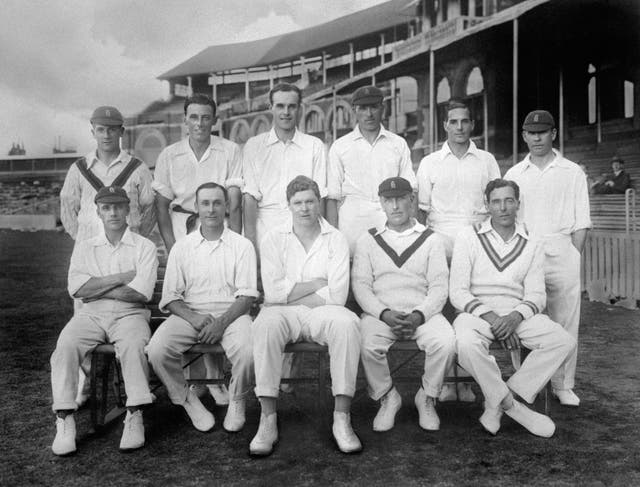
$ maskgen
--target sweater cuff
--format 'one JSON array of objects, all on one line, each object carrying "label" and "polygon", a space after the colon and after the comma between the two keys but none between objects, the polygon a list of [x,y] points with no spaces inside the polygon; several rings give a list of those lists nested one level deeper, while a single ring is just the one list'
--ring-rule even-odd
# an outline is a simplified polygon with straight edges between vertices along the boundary
[{"label": "sweater cuff", "polygon": [[378,319],[381,321],[383,321],[382,318],[383,313],[386,311],[390,311],[390,308],[385,308],[381,311],[380,312],[378,316]]},{"label": "sweater cuff", "polygon": [[530,318],[539,313],[537,306],[533,303],[529,301],[523,301],[513,309],[518,312],[522,315],[524,320],[530,319]]},{"label": "sweater cuff", "polygon": [[423,312],[422,311],[418,309],[414,309],[412,312],[412,313],[416,313],[421,317],[421,321],[420,325],[425,324],[426,322],[425,316]]}]

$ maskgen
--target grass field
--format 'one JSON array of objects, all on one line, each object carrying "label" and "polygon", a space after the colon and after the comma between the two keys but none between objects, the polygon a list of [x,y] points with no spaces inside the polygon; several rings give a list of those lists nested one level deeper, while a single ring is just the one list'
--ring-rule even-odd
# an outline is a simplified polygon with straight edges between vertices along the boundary
[{"label": "grass field", "polygon": [[220,429],[224,411],[205,399],[218,421],[212,433],[197,433],[182,410],[171,405],[160,388],[158,402],[145,413],[147,447],[127,455],[117,452],[122,423],[115,424],[100,435],[91,434],[87,410],[78,414],[78,454],[68,458],[57,458],[49,450],[56,428],[50,406],[49,358],[58,334],[72,313],[72,304],[66,292],[66,272],[73,241],[61,232],[0,232],[0,486],[29,485],[252,485],[364,485],[368,486],[447,485],[640,485],[640,312],[584,302],[576,389],[583,402],[578,409],[568,409],[552,401],[550,414],[557,424],[556,436],[547,440],[534,437],[506,417],[496,438],[484,433],[478,423],[481,405],[443,404],[438,407],[442,422],[440,432],[428,433],[420,430],[412,400],[418,382],[400,387],[405,403],[391,432],[376,435],[370,428],[377,406],[366,397],[354,403],[353,424],[365,447],[363,454],[345,457],[334,448],[328,424],[316,417],[314,388],[298,386],[295,397],[286,396],[280,403],[280,442],[273,456],[257,461],[247,457],[248,444],[256,430],[260,407],[254,398],[249,403],[246,428],[238,434],[229,434]]}]

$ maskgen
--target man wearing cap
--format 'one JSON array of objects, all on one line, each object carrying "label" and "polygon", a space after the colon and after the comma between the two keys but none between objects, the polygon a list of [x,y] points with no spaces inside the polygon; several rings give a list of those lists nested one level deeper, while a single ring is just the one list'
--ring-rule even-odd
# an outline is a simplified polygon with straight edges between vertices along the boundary
[{"label": "man wearing cap", "polygon": [[171,314],[155,332],[148,346],[148,356],[155,372],[165,386],[172,403],[183,406],[196,430],[207,431],[214,427],[215,418],[203,405],[194,391],[188,388],[182,369],[182,356],[196,343],[220,343],[231,363],[232,376],[229,388],[230,401],[223,425],[226,431],[239,432],[245,424],[245,397],[249,393],[253,375],[252,344],[250,331],[251,321],[248,312],[258,293],[256,288],[257,272],[255,252],[252,244],[247,239],[225,227],[225,217],[229,203],[227,189],[218,183],[209,182],[201,185],[195,191],[195,207],[201,223],[199,228],[176,242],[169,254],[159,309]]},{"label": "man wearing cap", "polygon": [[124,133],[123,117],[115,107],[103,106],[95,109],[91,118],[91,132],[97,143],[96,149],[74,163],[68,171],[60,194],[61,208],[61,218],[64,228],[74,240],[79,241],[99,234],[102,230],[102,224],[96,213],[94,198],[98,190],[103,187],[113,185],[124,188],[130,199],[130,212],[127,218],[129,229],[134,232],[146,236],[151,232],[155,223],[151,172],[145,163],[120,149],[120,140]]},{"label": "man wearing cap", "polygon": [[334,141],[329,152],[327,211],[327,218],[330,223],[344,233],[348,240],[351,254],[360,235],[372,227],[382,227],[385,222],[385,215],[380,206],[377,194],[378,185],[385,179],[400,176],[409,181],[413,189],[417,191],[417,182],[412,166],[409,147],[403,138],[385,129],[381,123],[384,113],[383,92],[375,86],[366,86],[357,89],[352,96],[352,104],[357,123],[353,131]]},{"label": "man wearing cap", "polygon": [[[547,298],[547,313],[552,320],[562,325],[577,342],[580,314],[580,272],[581,254],[588,230],[591,226],[587,183],[585,175],[578,165],[566,159],[551,147],[556,136],[555,120],[551,114],[544,110],[534,110],[527,115],[524,122],[522,135],[530,151],[524,160],[514,166],[506,173],[505,178],[517,182],[521,192],[521,204],[518,215],[519,221],[525,224],[531,236],[542,240],[545,256],[544,264]],[[553,391],[563,405],[579,406],[579,397],[574,393],[577,347],[570,355],[551,380]]]},{"label": "man wearing cap", "polygon": [[434,407],[441,390],[445,372],[453,363],[455,351],[455,338],[451,324],[440,314],[448,296],[448,271],[442,237],[428,229],[411,216],[415,198],[412,185],[404,178],[386,178],[379,186],[380,203],[387,218],[385,225],[372,228],[358,239],[352,268],[352,287],[356,300],[364,311],[360,324],[362,338],[361,357],[371,399],[380,400],[380,408],[373,422],[373,431],[386,431],[393,428],[396,414],[401,406],[401,397],[393,384],[387,360],[387,351],[396,340],[415,340],[419,348],[426,353],[421,387],[413,399],[419,414],[419,425],[426,430],[439,430],[440,421]]},{"label": "man wearing cap", "polygon": [[103,225],[103,230],[96,236],[77,242],[72,255],[68,275],[68,290],[72,297],[84,301],[82,306],[62,330],[51,358],[51,375],[53,398],[53,409],[57,415],[57,433],[51,449],[57,455],[66,455],[76,451],[76,428],[73,413],[78,408],[75,400],[78,383],[78,369],[82,360],[98,344],[109,342],[113,344],[122,367],[126,397],[127,413],[120,445],[121,450],[132,450],[144,446],[144,428],[141,408],[153,401],[148,384],[148,367],[144,349],[149,340],[150,332],[148,324],[150,313],[144,304],[150,300],[154,289],[158,264],[155,245],[149,240],[132,232],[127,225],[130,200],[125,189],[118,187],[110,186],[99,189],[94,199],[97,209],[97,214]]},{"label": "man wearing cap", "polygon": [[287,185],[286,194],[292,219],[272,230],[261,241],[261,269],[266,303],[253,323],[253,348],[256,376],[255,392],[261,403],[261,415],[258,431],[250,445],[250,454],[263,456],[270,455],[278,438],[276,405],[281,377],[283,349],[290,342],[309,341],[328,346],[333,394],[335,398],[332,433],[339,449],[344,453],[355,453],[363,448],[352,428],[350,416],[351,401],[354,394],[358,367],[360,335],[357,316],[344,307],[349,288],[349,254],[346,239],[339,231],[327,223],[320,215],[321,193],[316,182],[305,176],[297,176]]},{"label": "man wearing cap", "polygon": [[602,177],[600,181],[596,182],[593,187],[593,192],[596,194],[625,194],[626,190],[631,187],[631,180],[629,174],[624,171],[624,160],[617,156],[614,156],[611,161],[611,173]]},{"label": "man wearing cap", "polygon": [[[120,140],[125,130],[123,126],[124,120],[118,109],[110,106],[102,106],[95,109],[91,117],[91,132],[97,143],[96,150],[77,160],[69,169],[60,193],[61,211],[61,220],[66,231],[77,242],[92,237],[102,232],[102,223],[96,212],[94,197],[101,188],[107,186],[118,186],[125,190],[130,200],[127,222],[130,230],[144,236],[149,236],[155,224],[155,214],[153,202],[152,177],[150,170],[144,162],[120,149]],[[88,384],[85,380],[90,366],[90,359],[83,363],[81,372],[77,400],[79,405],[84,404],[88,398]],[[76,300],[73,307],[77,309],[82,305],[82,301]]]},{"label": "man wearing cap", "polygon": [[229,228],[237,233],[241,233],[242,227],[241,202],[242,174],[242,165],[240,147],[233,142],[211,134],[212,127],[216,122],[216,104],[209,96],[202,94],[196,94],[184,100],[184,122],[188,132],[188,137],[165,148],[160,154],[156,163],[153,182],[159,230],[168,252],[177,240],[187,234],[187,222],[195,219],[195,188],[206,182],[215,182],[226,187],[230,198]]},{"label": "man wearing cap", "polygon": [[[417,171],[418,189],[419,219],[424,222],[426,218],[429,227],[442,236],[448,261],[450,261],[455,237],[459,231],[469,225],[484,221],[487,216],[483,192],[488,182],[500,177],[500,171],[494,156],[488,152],[477,148],[471,137],[474,126],[468,106],[458,101],[451,101],[447,108],[447,119],[444,123],[447,139],[441,149],[423,158]],[[445,384],[440,400],[456,399],[474,402],[475,397],[468,383]],[[464,370],[458,369],[457,376],[468,376]]]},{"label": "man wearing cap", "polygon": [[326,194],[326,152],[323,142],[316,137],[302,133],[296,127],[300,113],[303,92],[296,86],[285,82],[275,86],[269,93],[273,123],[271,130],[252,137],[247,141],[243,149],[243,163],[245,218],[244,233],[254,244],[258,252],[261,241],[268,231],[289,217],[288,205],[285,197],[287,184],[297,175],[302,175],[312,178],[318,185],[322,199],[320,210],[324,215],[324,198]]}]

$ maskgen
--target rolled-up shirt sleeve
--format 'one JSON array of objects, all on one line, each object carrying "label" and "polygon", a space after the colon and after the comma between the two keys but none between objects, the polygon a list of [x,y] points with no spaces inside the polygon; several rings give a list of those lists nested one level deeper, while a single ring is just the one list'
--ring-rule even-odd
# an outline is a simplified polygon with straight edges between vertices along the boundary
[{"label": "rolled-up shirt sleeve", "polygon": [[572,232],[578,231],[579,230],[591,228],[592,224],[590,217],[590,208],[587,183],[585,174],[580,174],[576,177],[575,190],[575,223]]},{"label": "rolled-up shirt sleeve", "polygon": [[184,294],[186,287],[186,283],[184,273],[181,264],[182,257],[181,253],[182,249],[179,245],[174,245],[170,251],[165,272],[161,300],[159,304],[160,311],[164,313],[170,313],[165,307],[170,303],[177,300],[184,300]]},{"label": "rolled-up shirt sleeve", "polygon": [[76,244],[72,253],[68,274],[68,291],[71,297],[74,298],[79,289],[93,277],[87,270],[86,254],[91,250],[83,241]]},{"label": "rolled-up shirt sleeve", "polygon": [[444,244],[439,235],[435,234],[429,238],[430,247],[427,268],[427,276],[428,290],[425,299],[415,309],[421,312],[427,321],[436,314],[441,312],[445,304],[448,295],[449,279],[449,271],[447,265]]},{"label": "rolled-up shirt sleeve", "polygon": [[342,185],[344,178],[344,167],[339,152],[339,150],[334,143],[329,150],[327,176],[327,189],[328,193],[327,196],[329,199],[342,200]]},{"label": "rolled-up shirt sleeve", "polygon": [[418,193],[418,204],[420,209],[428,213],[431,209],[431,203],[432,183],[430,178],[429,163],[428,158],[423,158],[417,171]]},{"label": "rolled-up shirt sleeve", "polygon": [[252,244],[246,241],[243,250],[238,255],[236,262],[235,282],[234,283],[236,290],[234,294],[235,298],[242,296],[258,298],[259,294],[257,287],[257,267],[255,250]]},{"label": "rolled-up shirt sleeve", "polygon": [[261,201],[262,195],[260,191],[256,163],[256,159],[258,155],[258,147],[260,138],[250,138],[243,148],[241,160],[242,162],[242,176],[244,181],[243,192],[250,195],[255,198],[256,201]]},{"label": "rolled-up shirt sleeve", "polygon": [[546,295],[544,271],[544,252],[541,244],[535,243],[536,247],[532,261],[526,274],[523,281],[524,293],[522,300],[514,309],[522,315],[524,319],[528,319],[537,314],[542,312],[546,305]]},{"label": "rolled-up shirt sleeve", "polygon": [[357,242],[353,260],[352,273],[352,289],[357,302],[366,313],[378,319],[383,310],[389,308],[378,299],[373,290],[373,282],[374,278],[373,271],[373,266],[371,261],[370,244],[372,238],[369,234],[364,234],[359,238]]},{"label": "rolled-up shirt sleeve", "polygon": [[225,182],[225,187],[237,187],[242,190],[244,185],[243,174],[243,158],[241,148],[236,144],[234,143],[230,156],[229,168],[227,180]]},{"label": "rolled-up shirt sleeve", "polygon": [[418,185],[411,158],[410,150],[406,142],[402,140],[403,144],[402,145],[401,152],[400,165],[399,176],[409,181],[415,193],[418,189]]},{"label": "rolled-up shirt sleeve", "polygon": [[160,195],[170,200],[176,199],[171,187],[170,174],[170,160],[169,147],[161,152],[157,160],[154,172],[154,179],[152,185],[153,190],[157,192]]},{"label": "rolled-up shirt sleeve", "polygon": [[151,241],[146,241],[144,245],[139,248],[137,257],[136,268],[136,274],[133,280],[126,285],[146,297],[147,301],[151,300],[157,277],[157,270],[158,266],[157,251],[155,246]]},{"label": "rolled-up shirt sleeve", "polygon": [[286,304],[289,296],[296,283],[287,277],[283,251],[286,244],[285,240],[280,232],[274,231],[266,235],[262,240],[260,246],[262,283],[265,296],[265,302],[269,304]]},{"label": "rolled-up shirt sleeve", "polygon": [[349,248],[346,239],[342,233],[336,231],[330,233],[329,252],[329,259],[327,272],[328,290],[328,299],[325,298],[328,304],[343,306],[346,302],[349,288]]},{"label": "rolled-up shirt sleeve", "polygon": [[139,233],[143,236],[147,236],[151,233],[156,222],[153,186],[153,176],[144,162],[138,169],[138,195],[140,218]]},{"label": "rolled-up shirt sleeve", "polygon": [[62,187],[60,194],[60,213],[61,221],[66,232],[75,240],[78,230],[78,215],[80,210],[81,198],[80,174],[75,163],[69,169]]},{"label": "rolled-up shirt sleeve", "polygon": [[327,197],[328,192],[327,189],[327,155],[325,147],[318,139],[317,143],[314,139],[313,148],[313,175],[312,179],[318,184],[321,199]]},{"label": "rolled-up shirt sleeve", "polygon": [[470,290],[474,254],[469,237],[474,229],[468,229],[461,231],[455,241],[451,264],[450,275],[449,296],[452,304],[458,311],[469,313],[478,317],[492,310],[472,294]]}]

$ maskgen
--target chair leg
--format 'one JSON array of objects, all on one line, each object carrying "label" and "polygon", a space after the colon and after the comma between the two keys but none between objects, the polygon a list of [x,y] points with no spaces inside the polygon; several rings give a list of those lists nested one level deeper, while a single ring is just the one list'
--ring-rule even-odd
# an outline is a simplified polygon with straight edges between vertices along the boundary
[{"label": "chair leg", "polygon": [[92,353],[91,356],[90,385],[90,412],[91,422],[95,430],[98,426],[98,401],[97,396],[98,380],[103,378],[102,377],[98,378],[97,372],[99,363],[99,358],[100,354],[96,353]]}]

